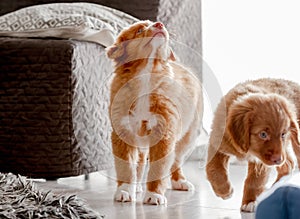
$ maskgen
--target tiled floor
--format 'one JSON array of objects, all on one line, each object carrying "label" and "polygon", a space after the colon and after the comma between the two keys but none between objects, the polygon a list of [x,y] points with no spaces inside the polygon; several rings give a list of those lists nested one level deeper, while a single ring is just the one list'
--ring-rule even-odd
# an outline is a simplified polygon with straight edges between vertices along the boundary
[{"label": "tiled floor", "polygon": [[[187,177],[195,186],[195,192],[188,192],[168,190],[166,194],[168,201],[168,206],[155,206],[143,205],[140,198],[136,203],[120,203],[112,201],[116,185],[112,171],[105,171],[89,174],[89,180],[84,180],[83,176],[57,179],[57,181],[38,182],[39,187],[47,190],[51,189],[54,193],[76,193],[80,197],[86,200],[91,207],[105,215],[107,219],[151,219],[194,219],[199,218],[206,219],[249,219],[254,218],[254,214],[240,213],[240,209],[239,211],[242,195],[243,181],[246,175],[246,166],[240,165],[231,165],[230,170],[230,176],[235,192],[231,199],[225,201],[215,196],[208,182],[205,177],[205,172],[203,168],[200,168],[199,162],[193,161],[189,161],[183,166]],[[274,180],[274,172],[270,178]]]}]

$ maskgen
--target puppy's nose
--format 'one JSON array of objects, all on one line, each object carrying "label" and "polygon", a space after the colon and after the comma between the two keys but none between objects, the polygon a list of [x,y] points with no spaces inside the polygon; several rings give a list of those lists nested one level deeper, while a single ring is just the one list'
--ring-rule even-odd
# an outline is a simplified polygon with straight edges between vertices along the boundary
[{"label": "puppy's nose", "polygon": [[161,29],[165,26],[160,22],[156,22],[153,26],[156,28]]},{"label": "puppy's nose", "polygon": [[283,159],[281,155],[272,155],[270,161],[271,159],[271,163],[272,162],[275,164],[281,164],[281,163]]}]

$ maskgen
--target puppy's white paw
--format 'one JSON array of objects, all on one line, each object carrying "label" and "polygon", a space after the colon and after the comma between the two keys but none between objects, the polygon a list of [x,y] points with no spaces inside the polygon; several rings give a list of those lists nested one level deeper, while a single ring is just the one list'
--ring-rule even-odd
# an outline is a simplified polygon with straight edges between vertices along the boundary
[{"label": "puppy's white paw", "polygon": [[241,210],[241,211],[246,212],[254,212],[256,204],[257,204],[255,200],[254,202],[251,202],[247,204],[242,205]]},{"label": "puppy's white paw", "polygon": [[174,181],[176,180],[171,180],[172,188],[174,190],[178,190],[191,191],[195,190],[194,185],[188,181],[186,180],[182,180]]},{"label": "puppy's white paw", "polygon": [[136,201],[136,186],[135,184],[131,184],[123,183],[122,185],[118,187],[114,197],[116,201],[123,202],[131,202]]},{"label": "puppy's white paw", "polygon": [[152,192],[146,191],[146,193],[144,199],[144,204],[159,205],[165,205],[167,204],[167,200],[166,197],[160,194]]}]

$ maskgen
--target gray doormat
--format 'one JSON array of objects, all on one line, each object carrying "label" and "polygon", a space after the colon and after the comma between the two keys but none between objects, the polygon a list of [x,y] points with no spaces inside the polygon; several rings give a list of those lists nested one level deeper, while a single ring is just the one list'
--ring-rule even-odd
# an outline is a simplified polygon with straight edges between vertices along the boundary
[{"label": "gray doormat", "polygon": [[0,218],[7,218],[11,219],[18,218],[46,218],[81,219],[102,219],[104,216],[93,210],[81,199],[74,195],[56,195],[49,191],[42,191],[37,188],[35,183],[23,176],[11,174],[4,174],[0,173]]}]

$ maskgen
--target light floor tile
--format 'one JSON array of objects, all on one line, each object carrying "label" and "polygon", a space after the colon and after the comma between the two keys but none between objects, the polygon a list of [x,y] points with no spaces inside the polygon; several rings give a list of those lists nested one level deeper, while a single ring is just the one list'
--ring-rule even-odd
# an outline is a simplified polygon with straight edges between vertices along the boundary
[{"label": "light floor tile", "polygon": [[[142,196],[138,198],[137,203],[119,203],[113,201],[113,197],[116,187],[114,172],[113,170],[103,171],[89,174],[89,179],[85,181],[84,176],[61,178],[55,181],[47,181],[42,183],[38,183],[39,187],[46,190],[51,190],[56,193],[61,194],[69,193],[70,194],[76,194],[80,197],[86,200],[90,207],[106,215],[107,219],[165,219],[194,219],[198,218],[209,219],[254,219],[254,214],[241,213],[239,210],[242,198],[243,185],[247,170],[246,166],[240,165],[231,165],[229,177],[235,192],[231,198],[227,200],[223,200],[215,196],[205,175],[205,170],[199,166],[199,162],[193,161],[188,161],[184,166],[185,173],[189,181],[195,185],[195,192],[190,192],[167,190],[166,195],[168,202],[168,206],[151,206],[142,204]],[[273,171],[269,181],[273,181],[276,175]]]}]

